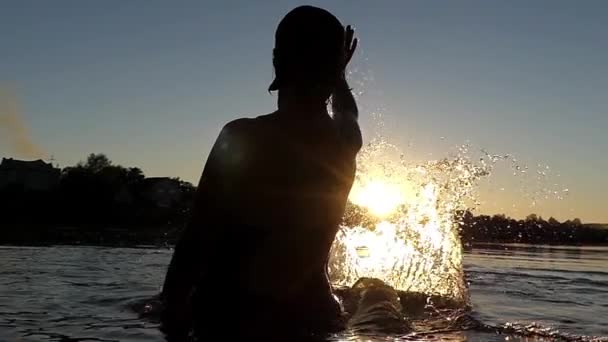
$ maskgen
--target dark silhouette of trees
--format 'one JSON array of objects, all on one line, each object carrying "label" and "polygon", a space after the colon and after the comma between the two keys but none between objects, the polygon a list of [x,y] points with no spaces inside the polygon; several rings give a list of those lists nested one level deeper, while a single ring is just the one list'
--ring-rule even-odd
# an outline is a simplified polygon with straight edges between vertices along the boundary
[{"label": "dark silhouette of trees", "polygon": [[[29,190],[17,183],[0,188],[1,228],[0,243],[76,243],[107,244],[160,243],[173,242],[189,217],[196,189],[191,183],[175,178],[160,177],[146,178],[142,170],[136,167],[127,167],[116,165],[104,154],[90,154],[86,160],[62,169],[58,186],[42,191]],[[535,214],[531,214],[521,221],[503,215],[474,215],[469,210],[457,214],[462,239],[464,243],[492,242],[502,243],[557,244],[608,244],[608,227],[601,225],[583,224],[579,218],[560,222],[551,216],[547,221]],[[372,229],[379,221],[365,209],[348,202],[343,223],[349,226],[360,225]],[[158,203],[159,196],[148,195],[168,185],[172,193],[179,192],[172,201]]]},{"label": "dark silhouette of trees", "polygon": [[112,166],[112,162],[109,159],[105,154],[97,154],[91,153],[87,158],[86,162],[81,162],[76,166],[80,166],[92,172],[93,173],[97,173],[103,170]]},{"label": "dark silhouette of trees", "polygon": [[523,220],[517,220],[501,215],[488,216],[484,215],[475,216],[468,212],[461,213],[460,225],[461,237],[465,243],[487,242],[502,243],[554,244],[578,245],[585,244],[608,244],[608,227],[601,225],[585,225],[577,218],[561,222],[552,217],[546,220],[535,214],[530,214]]},{"label": "dark silhouette of trees", "polygon": [[0,189],[0,204],[4,209],[0,225],[14,227],[5,230],[0,242],[33,243],[44,241],[62,243],[79,241],[97,243],[107,240],[108,232],[117,232],[117,239],[135,240],[148,232],[153,232],[158,236],[171,229],[179,229],[187,219],[195,190],[192,184],[176,179],[170,181],[181,195],[170,206],[160,207],[152,200],[146,197],[145,186],[146,177],[140,168],[115,165],[105,154],[90,154],[86,160],[62,169],[58,186],[45,191],[28,191],[17,183]]},{"label": "dark silhouette of trees", "polygon": [[124,202],[132,202],[128,197],[122,202],[120,196],[133,197],[137,186],[145,177],[140,168],[128,168],[118,165],[113,165],[109,158],[103,154],[90,154],[85,162],[80,162],[75,166],[62,169],[59,191],[64,205],[60,210],[63,223],[74,224],[103,224],[129,222],[124,206]]}]

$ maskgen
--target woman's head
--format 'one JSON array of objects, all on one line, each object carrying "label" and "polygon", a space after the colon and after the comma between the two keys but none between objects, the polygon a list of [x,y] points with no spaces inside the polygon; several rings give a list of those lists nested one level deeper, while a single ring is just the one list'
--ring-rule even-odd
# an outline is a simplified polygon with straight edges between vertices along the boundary
[{"label": "woman's head", "polygon": [[319,89],[325,92],[333,87],[343,68],[344,40],[344,28],[338,19],[326,10],[310,6],[302,6],[296,8],[288,13],[279,24],[275,36],[275,47],[273,53],[273,62],[275,70],[275,79],[269,87],[270,91],[283,89],[289,87],[305,90]]}]

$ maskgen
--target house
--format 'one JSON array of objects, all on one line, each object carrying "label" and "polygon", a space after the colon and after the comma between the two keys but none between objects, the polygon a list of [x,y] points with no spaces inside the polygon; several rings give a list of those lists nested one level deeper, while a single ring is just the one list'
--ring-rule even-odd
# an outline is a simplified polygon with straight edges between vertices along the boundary
[{"label": "house", "polygon": [[9,158],[3,158],[0,164],[0,189],[12,185],[21,186],[24,190],[45,191],[55,188],[59,183],[61,171],[53,165],[42,160],[26,161]]},{"label": "house", "polygon": [[178,180],[167,177],[152,177],[142,180],[140,194],[143,199],[157,207],[168,208],[181,201],[183,194],[180,185],[180,181]]}]

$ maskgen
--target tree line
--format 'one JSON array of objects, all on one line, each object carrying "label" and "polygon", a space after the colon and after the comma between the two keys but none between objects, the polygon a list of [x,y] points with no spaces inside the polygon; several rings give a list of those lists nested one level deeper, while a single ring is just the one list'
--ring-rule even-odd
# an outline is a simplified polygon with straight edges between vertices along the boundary
[{"label": "tree line", "polygon": [[[28,244],[49,243],[118,244],[173,244],[189,218],[196,188],[191,184],[172,177],[170,184],[178,193],[172,201],[159,205],[156,198],[149,196],[150,178],[146,178],[141,168],[116,165],[105,154],[90,154],[85,160],[61,170],[57,185],[44,191],[33,191],[16,184],[0,188],[0,228],[0,243]],[[474,215],[469,211],[462,211],[455,216],[463,243],[490,242],[507,243],[554,244],[608,244],[608,229],[602,226],[584,224],[578,219],[561,222],[553,218],[546,220],[534,214],[520,220],[501,215]],[[344,223],[349,226],[360,225],[374,227],[375,219],[364,209],[348,202]]]},{"label": "tree line", "polygon": [[193,184],[172,177],[171,182],[176,185],[180,195],[168,205],[160,206],[148,195],[150,183],[140,168],[115,165],[105,154],[90,154],[86,159],[72,166],[62,168],[56,186],[42,190],[31,190],[18,183],[3,187],[0,191],[0,207],[2,211],[0,226],[5,227],[0,236],[0,242],[34,243],[38,240],[53,242],[70,242],[74,240],[84,243],[106,240],[110,243],[115,240],[135,240],[156,234],[164,235],[182,227],[188,216],[195,190]]},{"label": "tree line", "polygon": [[514,243],[564,245],[593,245],[608,244],[608,227],[596,224],[584,224],[577,218],[560,222],[552,217],[547,220],[535,214],[530,214],[524,219],[514,219],[503,215],[475,215],[467,211],[461,214],[459,222],[462,240],[466,243],[484,242],[503,243]]},{"label": "tree line", "polygon": [[[455,213],[454,218],[462,242],[467,245],[478,243],[513,243],[561,245],[608,245],[608,225],[598,224],[585,224],[578,218],[561,222],[552,217],[546,220],[536,214],[531,214],[523,219],[510,218],[504,214],[488,215],[474,215],[470,210],[463,210]],[[380,220],[369,213],[367,209],[360,207],[349,202],[346,207],[344,222],[345,226],[362,226],[372,230]],[[398,220],[398,215],[388,218],[389,221]],[[408,208],[401,208],[402,212]]]}]

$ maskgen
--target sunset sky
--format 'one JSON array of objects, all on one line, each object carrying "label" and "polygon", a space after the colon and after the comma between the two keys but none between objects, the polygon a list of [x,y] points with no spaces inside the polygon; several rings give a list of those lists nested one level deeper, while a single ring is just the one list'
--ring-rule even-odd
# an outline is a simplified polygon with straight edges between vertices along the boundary
[{"label": "sunset sky", "polygon": [[[607,1],[330,1],[305,3],[292,1],[160,1],[153,0],[53,1],[8,0],[0,4],[0,87],[4,93],[0,107],[0,156],[31,159],[39,152],[45,158],[52,154],[61,167],[74,164],[92,152],[104,152],[117,164],[141,167],[148,176],[177,176],[196,183],[208,152],[222,125],[233,118],[265,114],[276,109],[276,95],[266,92],[273,75],[271,60],[274,30],[281,17],[298,4],[314,4],[330,10],[346,24],[353,24],[361,46],[353,61],[351,84],[360,95],[361,123],[367,142],[379,124],[371,114],[382,113],[383,134],[400,148],[413,163],[451,156],[459,145],[469,143],[472,159],[479,158],[481,148],[492,154],[510,154],[516,159],[498,163],[492,176],[480,182],[481,213],[504,212],[519,218],[531,212],[563,219],[578,217],[587,222],[607,222],[608,166],[608,7]],[[33,152],[15,146],[30,136]],[[14,100],[19,104],[18,114],[6,114]],[[513,176],[514,164],[528,172]],[[548,190],[559,192],[543,199]]]}]

